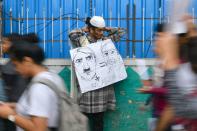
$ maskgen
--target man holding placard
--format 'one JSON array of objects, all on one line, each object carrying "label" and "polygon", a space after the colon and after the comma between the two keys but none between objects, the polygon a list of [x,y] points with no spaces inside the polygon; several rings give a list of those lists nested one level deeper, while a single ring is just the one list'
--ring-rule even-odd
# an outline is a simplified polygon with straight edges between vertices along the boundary
[{"label": "man holding placard", "polygon": [[[69,37],[72,43],[72,45],[75,49],[71,50],[71,57],[74,64],[75,71],[79,82],[79,87],[81,94],[79,98],[79,104],[81,109],[87,116],[92,118],[93,122],[93,131],[103,131],[103,120],[104,112],[109,109],[114,110],[115,108],[115,98],[114,89],[112,85],[106,84],[102,78],[103,77],[100,72],[103,72],[108,66],[106,61],[102,59],[102,55],[97,55],[103,53],[100,50],[103,42],[105,39],[107,43],[113,43],[110,41],[116,42],[120,40],[120,37],[124,34],[124,30],[119,28],[114,28],[106,27],[103,17],[98,16],[94,16],[91,18],[87,17],[86,22],[87,26],[81,29],[77,29],[70,32]],[[94,49],[93,44],[95,47],[100,52],[96,53],[96,59],[94,54],[90,50],[94,50],[93,52],[97,52]],[[87,84],[83,84],[83,83],[89,83],[89,81],[95,82],[95,86],[91,86]],[[82,85],[87,85],[88,88],[92,88],[89,90],[83,90],[87,88],[81,88]],[[79,49],[84,47],[87,47],[86,51]],[[84,82],[84,76],[92,79],[85,79],[86,81]],[[86,75],[82,76],[79,74],[84,74]],[[95,66],[96,64],[96,68],[89,65]],[[80,69],[81,73],[78,72]],[[87,54],[87,49],[89,50]],[[126,78],[126,75],[123,76]],[[76,60],[76,56],[78,57]]]}]

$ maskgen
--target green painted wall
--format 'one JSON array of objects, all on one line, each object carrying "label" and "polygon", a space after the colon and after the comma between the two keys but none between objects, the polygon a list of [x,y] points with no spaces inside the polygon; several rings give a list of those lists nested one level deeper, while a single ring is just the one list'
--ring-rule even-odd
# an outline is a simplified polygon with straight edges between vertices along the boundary
[{"label": "green painted wall", "polygon": [[[115,93],[117,102],[117,106],[115,111],[109,111],[105,113],[104,126],[104,131],[146,131],[147,129],[147,118],[150,117],[150,109],[146,110],[148,111],[143,111],[139,109],[141,105],[143,105],[146,100],[148,96],[148,95],[141,94],[137,93],[136,89],[141,87],[142,85],[139,75],[130,67],[126,67],[128,68],[126,70],[128,75],[127,79],[124,80],[115,84],[114,85],[115,89]],[[65,67],[59,74],[64,80],[68,88],[69,91],[70,89],[70,73],[71,73],[69,68]]]}]

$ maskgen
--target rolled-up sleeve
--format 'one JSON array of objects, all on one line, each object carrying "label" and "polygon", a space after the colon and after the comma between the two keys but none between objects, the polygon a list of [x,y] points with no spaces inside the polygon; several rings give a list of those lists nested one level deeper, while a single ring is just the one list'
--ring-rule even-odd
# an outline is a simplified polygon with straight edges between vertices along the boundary
[{"label": "rolled-up sleeve", "polygon": [[69,38],[71,42],[73,47],[76,48],[74,47],[79,47],[80,46],[80,42],[78,41],[80,41],[80,37],[84,35],[81,29],[74,29],[76,30],[72,30],[69,34]]},{"label": "rolled-up sleeve", "polygon": [[125,33],[125,29],[121,28],[113,27],[115,28],[113,28],[108,32],[108,36],[112,41],[116,42],[120,41],[120,39]]}]

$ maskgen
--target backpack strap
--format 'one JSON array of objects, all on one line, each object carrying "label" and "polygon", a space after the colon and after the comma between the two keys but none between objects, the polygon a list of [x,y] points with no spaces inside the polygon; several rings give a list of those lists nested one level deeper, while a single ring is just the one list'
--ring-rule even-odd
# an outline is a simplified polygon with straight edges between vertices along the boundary
[{"label": "backpack strap", "polygon": [[60,97],[61,92],[67,93],[66,92],[66,90],[64,90],[64,87],[58,87],[57,83],[56,85],[55,82],[52,81],[48,79],[44,78],[41,79],[39,79],[33,80],[33,83],[40,83],[46,85],[57,94],[58,97]]},{"label": "backpack strap", "polygon": [[[61,111],[61,105],[62,107],[61,102],[61,101],[63,98],[66,102],[67,100],[68,105],[70,103],[69,100],[69,98],[66,91],[64,87],[58,87],[58,85],[54,82],[48,79],[44,78],[40,79],[37,79],[32,81],[30,85],[36,83],[44,84],[45,85],[50,88],[50,89],[54,91],[58,98],[58,109],[59,115],[60,116],[63,115]],[[58,131],[58,128],[50,128],[50,126],[48,130],[51,131]],[[59,121],[60,121],[60,117],[59,117]]]},{"label": "backpack strap", "polygon": [[[62,98],[63,99],[68,103],[66,104],[72,105],[72,103],[75,103],[73,99],[72,100],[66,91],[66,88],[64,86],[60,87],[57,87],[60,85],[54,84],[56,83],[50,80],[45,78],[40,78],[42,79],[35,79],[31,82],[32,84],[35,83],[40,83],[46,85],[52,90],[55,92],[58,97],[58,98],[60,102]],[[59,107],[61,106],[59,101]]]}]

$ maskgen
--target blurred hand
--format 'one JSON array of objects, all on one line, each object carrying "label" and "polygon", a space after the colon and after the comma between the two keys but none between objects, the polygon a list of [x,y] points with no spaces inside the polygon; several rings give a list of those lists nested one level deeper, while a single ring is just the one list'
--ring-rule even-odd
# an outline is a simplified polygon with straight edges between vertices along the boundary
[{"label": "blurred hand", "polygon": [[13,109],[17,108],[16,107],[16,103],[12,102],[5,102],[4,104],[8,106]]},{"label": "blurred hand", "polygon": [[139,110],[142,111],[147,111],[148,109],[149,108],[145,105],[143,104],[139,106]]},{"label": "blurred hand", "polygon": [[151,90],[151,87],[145,86],[136,90],[139,91],[137,92],[144,93]]},{"label": "blurred hand", "polygon": [[12,115],[16,114],[15,110],[10,107],[9,105],[5,104],[1,104],[0,107],[0,117],[6,119],[7,119],[8,115]]}]

